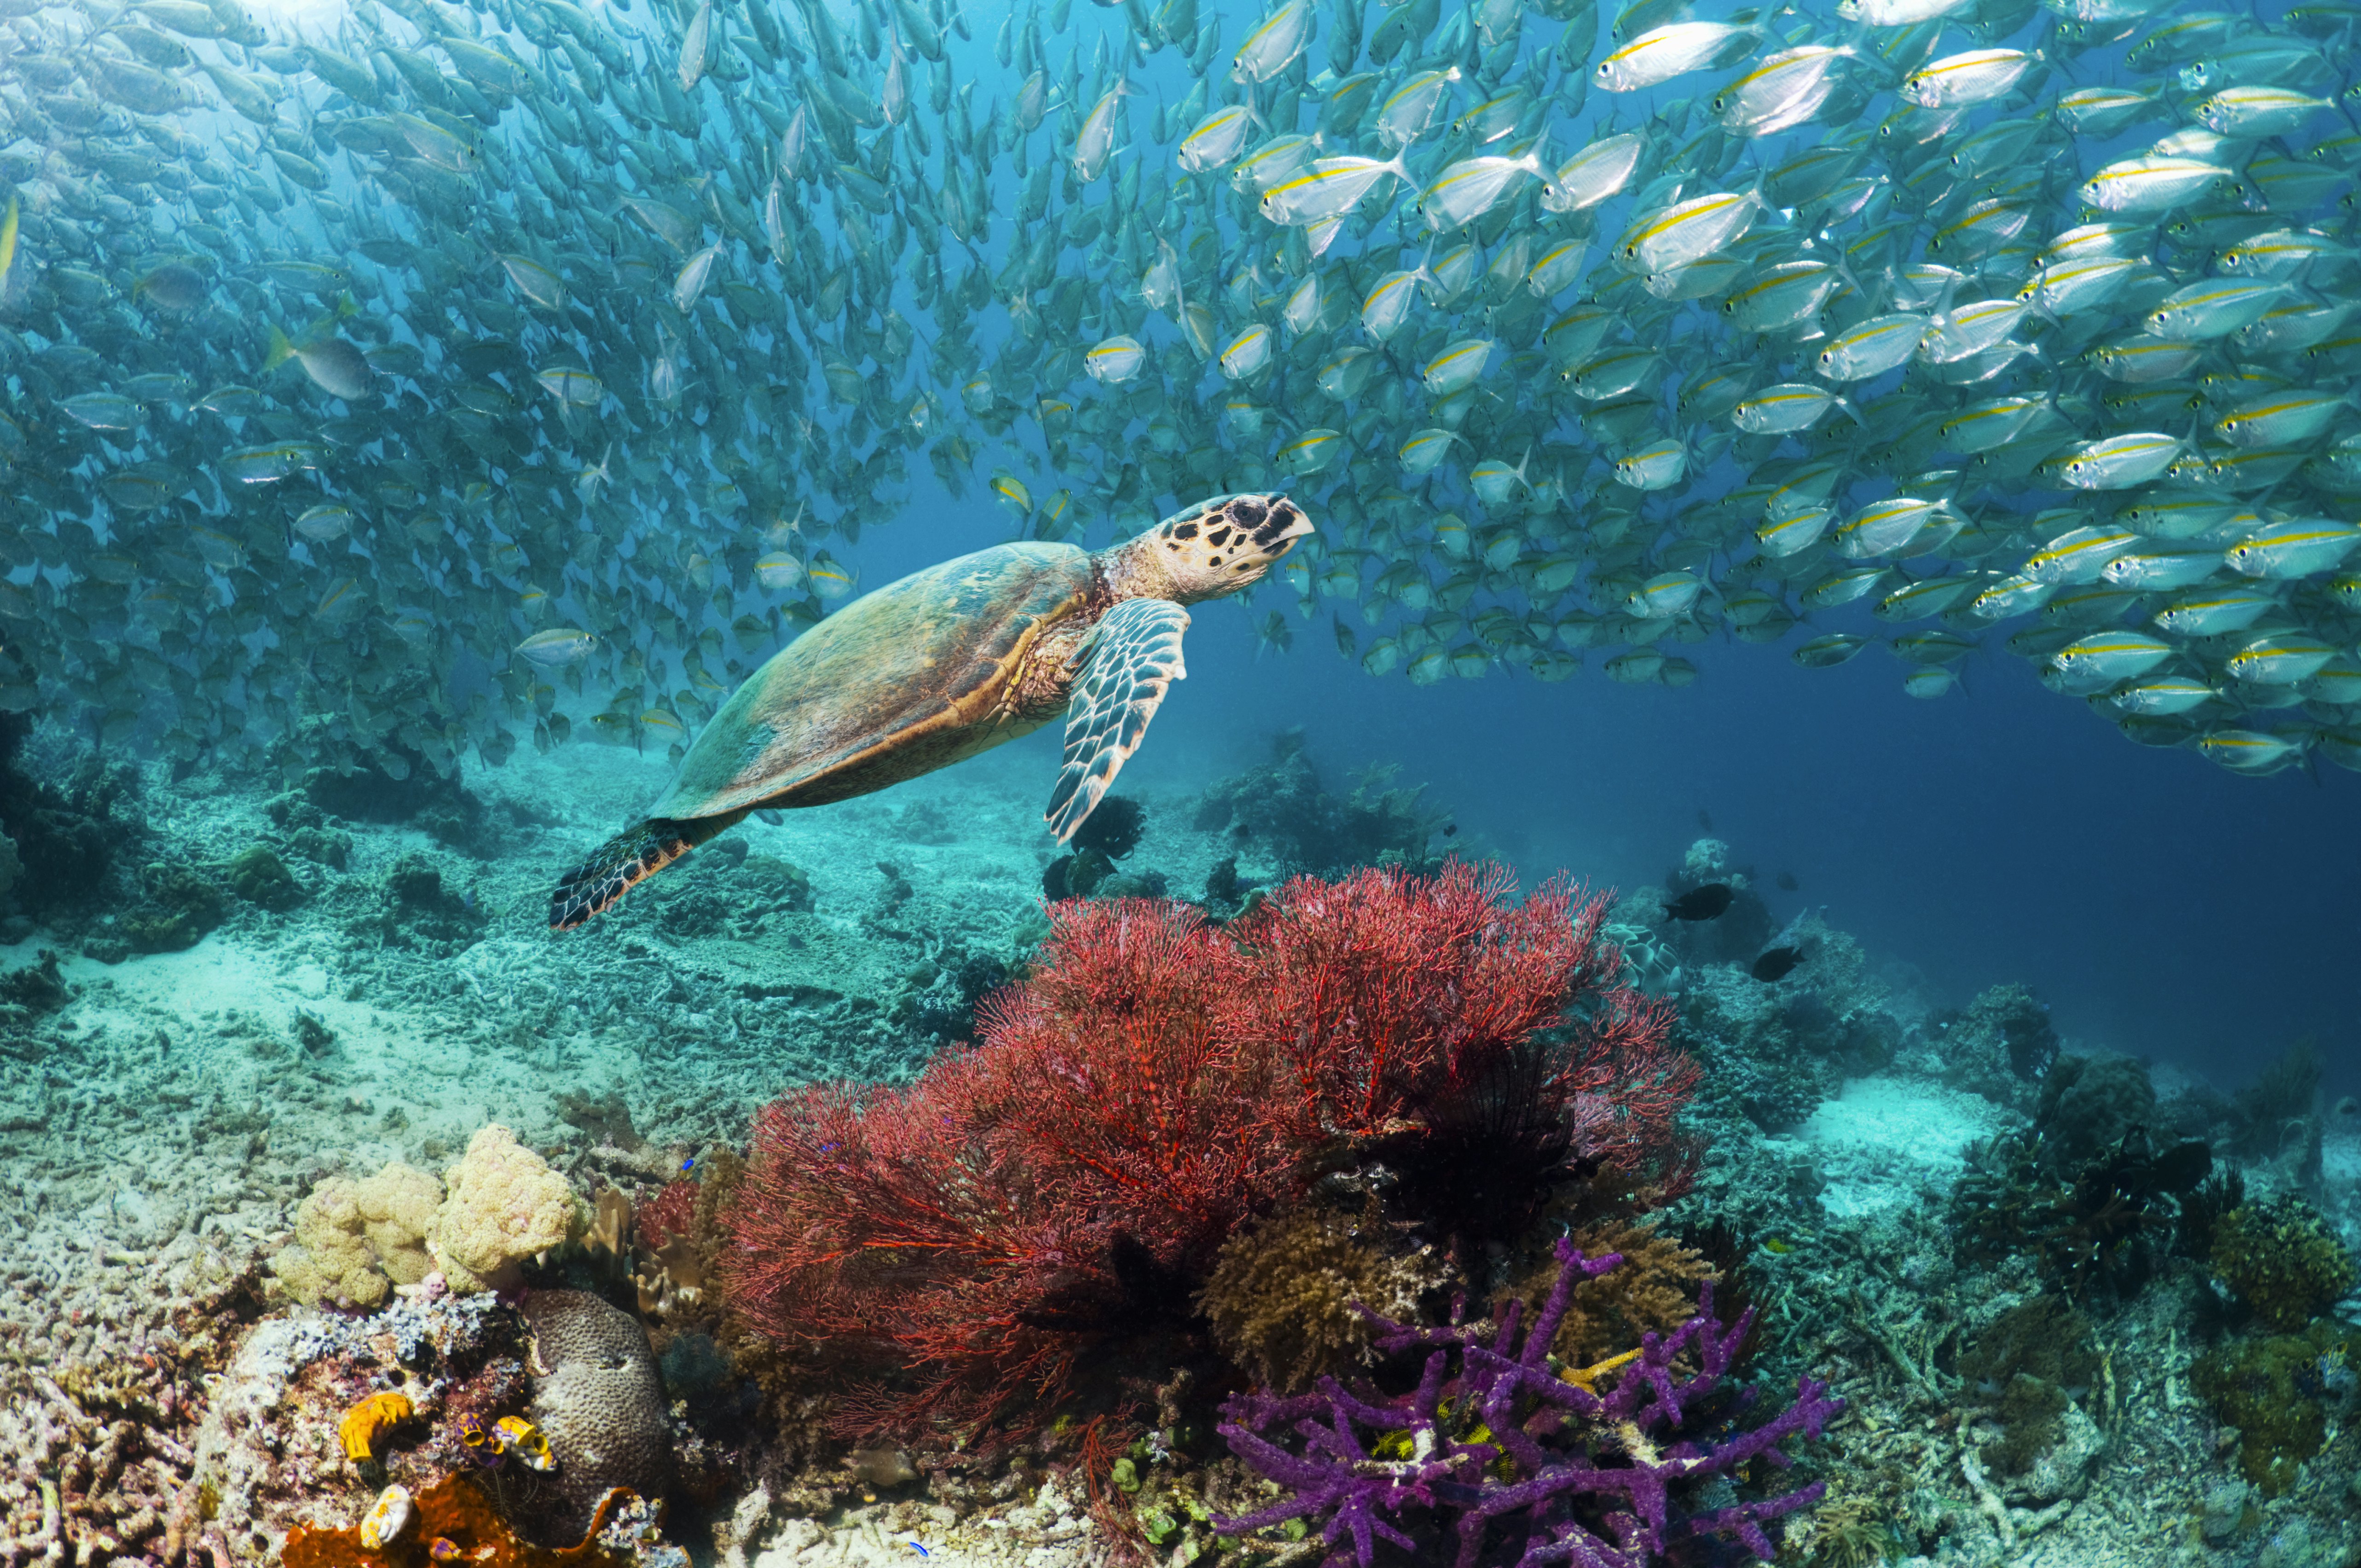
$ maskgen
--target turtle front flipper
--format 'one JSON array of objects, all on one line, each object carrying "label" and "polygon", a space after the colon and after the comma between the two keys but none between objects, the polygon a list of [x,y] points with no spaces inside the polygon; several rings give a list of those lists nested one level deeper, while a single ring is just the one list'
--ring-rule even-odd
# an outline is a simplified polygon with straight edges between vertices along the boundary
[{"label": "turtle front flipper", "polygon": [[1179,604],[1162,598],[1137,598],[1120,600],[1093,627],[1071,659],[1080,671],[1070,696],[1062,766],[1045,818],[1060,843],[1069,841],[1105,794],[1126,760],[1136,750],[1171,683],[1185,677],[1181,639],[1191,619]]},{"label": "turtle front flipper", "polygon": [[607,841],[581,865],[565,877],[552,894],[549,928],[563,931],[581,925],[614,905],[631,888],[672,862],[690,849],[719,835],[748,814],[744,811],[687,819],[647,818]]}]

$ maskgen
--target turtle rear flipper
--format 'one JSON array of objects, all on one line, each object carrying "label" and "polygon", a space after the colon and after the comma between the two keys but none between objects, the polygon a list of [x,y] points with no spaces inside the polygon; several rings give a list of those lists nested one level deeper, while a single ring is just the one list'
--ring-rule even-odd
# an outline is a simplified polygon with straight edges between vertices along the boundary
[{"label": "turtle rear flipper", "polygon": [[617,903],[629,889],[741,819],[745,811],[714,817],[685,819],[648,818],[611,839],[560,882],[551,897],[549,928],[560,931],[578,927]]},{"label": "turtle rear flipper", "polygon": [[1181,639],[1191,620],[1182,606],[1166,599],[1140,598],[1118,601],[1092,629],[1072,658],[1082,668],[1070,696],[1062,767],[1045,817],[1061,844],[1080,828],[1143,739],[1146,729],[1173,681],[1185,678]]}]

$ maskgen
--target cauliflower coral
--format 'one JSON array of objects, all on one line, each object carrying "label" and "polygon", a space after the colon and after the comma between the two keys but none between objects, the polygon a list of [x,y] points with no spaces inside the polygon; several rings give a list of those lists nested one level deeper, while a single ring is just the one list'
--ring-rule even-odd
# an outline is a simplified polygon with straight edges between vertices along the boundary
[{"label": "cauliflower coral", "polygon": [[423,1244],[445,1196],[442,1183],[433,1175],[396,1159],[355,1185],[353,1193],[367,1240],[383,1272],[398,1286],[420,1283],[435,1266]]},{"label": "cauliflower coral", "polygon": [[375,1258],[364,1234],[364,1221],[353,1181],[333,1177],[320,1182],[297,1208],[294,1225],[296,1245],[278,1254],[270,1264],[282,1287],[296,1299],[313,1305],[374,1307],[386,1299],[390,1282],[375,1265]]},{"label": "cauliflower coral", "polygon": [[463,1157],[446,1173],[447,1194],[426,1235],[425,1246],[455,1293],[511,1288],[522,1282],[521,1263],[578,1237],[587,1219],[566,1179],[538,1155],[520,1145],[510,1128],[492,1123],[474,1135]]}]

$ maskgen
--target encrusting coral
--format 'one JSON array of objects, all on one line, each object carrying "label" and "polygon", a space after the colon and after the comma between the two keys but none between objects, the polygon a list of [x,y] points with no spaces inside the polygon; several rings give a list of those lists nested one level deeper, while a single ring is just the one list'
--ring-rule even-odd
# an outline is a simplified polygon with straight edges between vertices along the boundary
[{"label": "encrusting coral", "polygon": [[447,1196],[426,1235],[426,1246],[452,1289],[458,1292],[511,1288],[520,1282],[523,1261],[563,1245],[579,1235],[588,1221],[567,1181],[538,1155],[520,1145],[510,1128],[493,1123],[477,1132],[447,1178]]},{"label": "encrusting coral", "polygon": [[1349,1214],[1315,1207],[1278,1216],[1242,1231],[1221,1249],[1199,1301],[1219,1350],[1257,1379],[1288,1393],[1309,1386],[1315,1377],[1364,1364],[1373,1356],[1378,1332],[1361,1308],[1398,1319],[1412,1314],[1421,1295],[1444,1279],[1431,1253],[1408,1256],[1389,1249]]},{"label": "encrusting coral", "polygon": [[2282,1333],[2298,1332],[2356,1284],[2356,1260],[2314,1208],[2300,1198],[2290,1194],[2271,1202],[2245,1204],[2219,1216],[2212,1226],[2209,1261],[2213,1274],[2269,1328]]},{"label": "encrusting coral", "polygon": [[390,1564],[392,1568],[434,1568],[445,1563],[464,1563],[475,1568],[555,1568],[609,1561],[598,1542],[599,1528],[629,1501],[629,1493],[617,1493],[600,1505],[593,1527],[570,1546],[552,1549],[523,1541],[502,1519],[471,1476],[455,1474],[412,1495],[413,1522],[381,1551],[365,1547],[359,1530],[296,1529],[288,1535],[283,1552],[283,1568],[351,1568],[361,1563]]},{"label": "encrusting coral", "polygon": [[2191,1385],[2224,1425],[2238,1431],[2240,1470],[2267,1497],[2283,1496],[2300,1481],[2303,1464],[2318,1455],[2329,1439],[2332,1418],[2349,1419],[2356,1390],[2356,1365],[2361,1365],[2361,1332],[2324,1318],[2301,1332],[2234,1341],[2202,1356],[2191,1368]]}]

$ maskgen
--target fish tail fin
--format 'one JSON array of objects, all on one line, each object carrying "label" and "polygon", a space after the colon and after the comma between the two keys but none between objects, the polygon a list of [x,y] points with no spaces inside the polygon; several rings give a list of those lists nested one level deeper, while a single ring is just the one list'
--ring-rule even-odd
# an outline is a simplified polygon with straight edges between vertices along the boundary
[{"label": "fish tail fin", "polygon": [[689,850],[719,835],[747,815],[741,811],[712,817],[684,819],[647,818],[610,839],[560,882],[551,895],[549,927],[555,932],[577,927],[616,904],[631,888],[667,866]]},{"label": "fish tail fin", "polygon": [[276,369],[295,356],[296,351],[294,345],[284,331],[275,323],[269,323],[269,347],[265,365],[265,370]]}]

